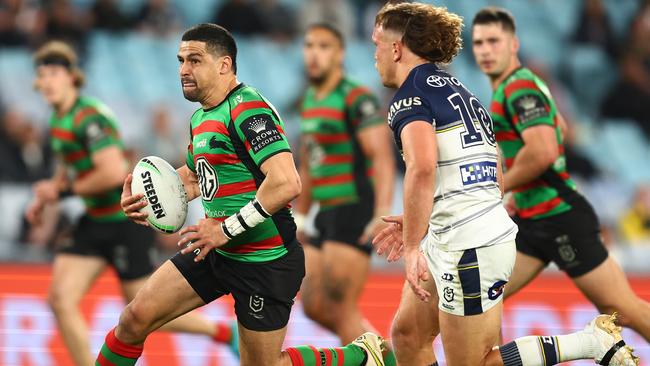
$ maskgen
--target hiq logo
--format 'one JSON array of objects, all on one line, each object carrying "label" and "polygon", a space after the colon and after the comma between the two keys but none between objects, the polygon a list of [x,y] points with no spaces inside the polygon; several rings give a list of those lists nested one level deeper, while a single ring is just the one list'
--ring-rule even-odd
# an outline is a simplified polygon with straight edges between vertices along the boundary
[{"label": "hiq logo", "polygon": [[484,162],[479,162],[467,164],[460,166],[460,171],[462,180],[464,185],[468,185],[483,182],[497,182],[497,173],[496,162],[486,161],[482,161]]}]

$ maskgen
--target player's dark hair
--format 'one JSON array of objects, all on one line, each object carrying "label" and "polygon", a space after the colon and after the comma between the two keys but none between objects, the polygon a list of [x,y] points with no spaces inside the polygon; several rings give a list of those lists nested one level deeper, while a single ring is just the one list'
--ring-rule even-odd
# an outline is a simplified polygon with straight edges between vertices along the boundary
[{"label": "player's dark hair", "polygon": [[475,16],[472,22],[472,27],[478,24],[481,25],[497,23],[501,24],[503,29],[512,33],[515,33],[516,29],[515,19],[511,13],[507,10],[503,8],[495,7],[485,7],[478,12]]},{"label": "player's dark hair", "polygon": [[307,29],[307,31],[309,31],[315,29],[323,29],[331,33],[339,42],[342,48],[346,47],[345,46],[345,40],[343,35],[341,31],[333,25],[329,23],[322,22],[320,23],[315,23],[310,25]]},{"label": "player's dark hair", "polygon": [[430,62],[437,63],[449,63],[459,52],[462,47],[461,33],[463,25],[462,18],[443,7],[437,7],[429,4],[400,2],[402,3],[388,3],[381,8],[375,19],[375,25],[380,26],[385,30],[390,30],[402,34],[401,41],[414,53]]},{"label": "player's dark hair", "polygon": [[212,23],[203,23],[194,26],[183,33],[182,41],[197,41],[206,43],[207,50],[212,53],[219,56],[229,56],[232,60],[232,71],[236,74],[237,68],[236,64],[237,48],[236,43],[231,33],[223,27]]}]

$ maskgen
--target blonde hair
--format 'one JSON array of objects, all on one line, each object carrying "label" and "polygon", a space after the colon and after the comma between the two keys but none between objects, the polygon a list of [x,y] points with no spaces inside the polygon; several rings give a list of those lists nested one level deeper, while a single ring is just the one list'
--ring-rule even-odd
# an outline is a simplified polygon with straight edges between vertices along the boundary
[{"label": "blonde hair", "polygon": [[420,3],[388,3],[379,10],[375,20],[375,25],[380,26],[386,30],[391,30],[402,34],[401,41],[414,53],[430,62],[437,63],[449,63],[459,52],[462,47],[461,33],[463,25],[462,17],[450,12],[446,8]]},{"label": "blonde hair", "polygon": [[85,82],[85,75],[78,65],[78,56],[72,47],[67,43],[60,41],[49,41],[40,47],[34,54],[33,58],[35,66],[50,64],[56,64],[66,67],[72,75],[74,79],[74,86],[77,88],[81,88]]}]

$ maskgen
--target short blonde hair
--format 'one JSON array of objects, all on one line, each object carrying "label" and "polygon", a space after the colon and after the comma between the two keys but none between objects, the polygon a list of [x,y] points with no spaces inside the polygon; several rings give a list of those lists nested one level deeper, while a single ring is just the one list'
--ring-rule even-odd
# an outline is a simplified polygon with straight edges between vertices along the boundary
[{"label": "short blonde hair", "polygon": [[49,41],[40,47],[34,54],[33,58],[35,66],[54,64],[60,65],[66,67],[74,77],[74,87],[81,88],[85,82],[85,75],[78,65],[78,56],[72,47],[67,43],[60,41]]},{"label": "short blonde hair", "polygon": [[450,12],[446,8],[420,3],[388,3],[379,10],[375,20],[375,25],[380,26],[386,30],[391,30],[402,34],[401,41],[414,53],[430,62],[437,63],[449,63],[459,52],[462,47],[461,33],[463,25],[462,17]]}]

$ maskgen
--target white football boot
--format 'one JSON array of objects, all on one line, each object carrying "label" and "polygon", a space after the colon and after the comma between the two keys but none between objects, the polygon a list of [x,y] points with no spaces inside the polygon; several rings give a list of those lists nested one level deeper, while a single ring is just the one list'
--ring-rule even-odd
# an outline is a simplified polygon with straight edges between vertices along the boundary
[{"label": "white football boot", "polygon": [[639,358],[633,354],[633,349],[625,344],[620,333],[622,328],[616,325],[617,313],[610,315],[603,314],[598,316],[587,325],[584,329],[585,333],[594,335],[599,347],[598,353],[594,360],[598,365],[613,366],[639,366]]},{"label": "white football boot", "polygon": [[361,348],[366,352],[367,360],[364,366],[385,366],[382,355],[382,351],[383,351],[385,347],[383,338],[373,333],[367,332],[360,336],[351,343]]}]

